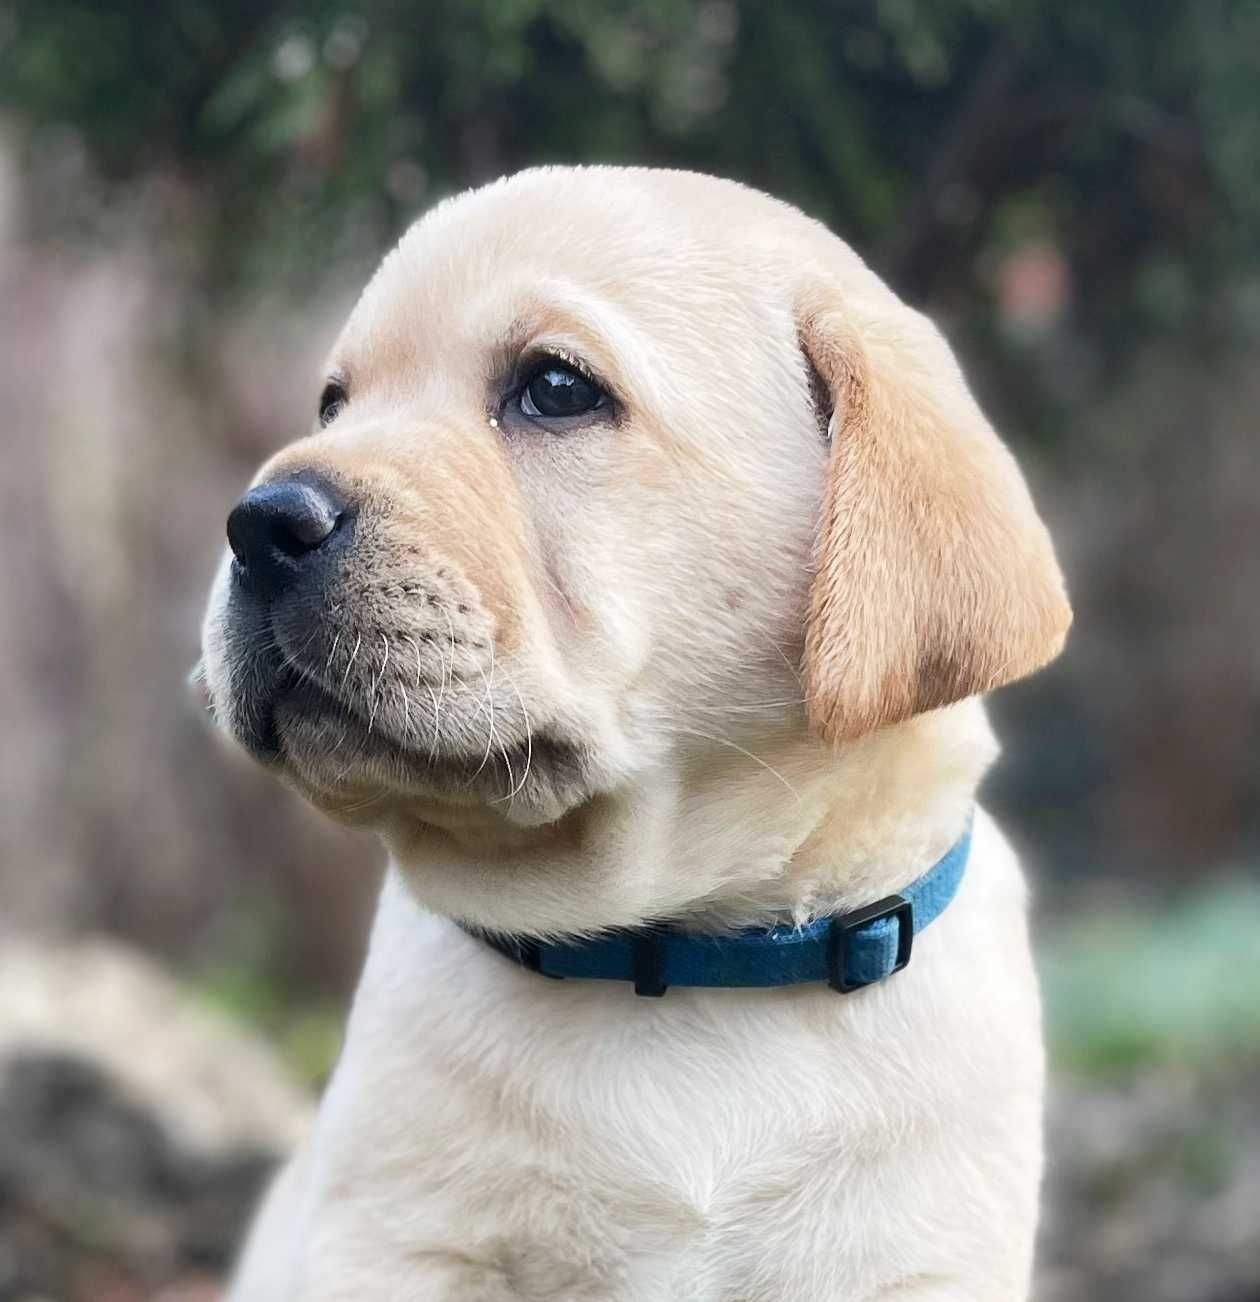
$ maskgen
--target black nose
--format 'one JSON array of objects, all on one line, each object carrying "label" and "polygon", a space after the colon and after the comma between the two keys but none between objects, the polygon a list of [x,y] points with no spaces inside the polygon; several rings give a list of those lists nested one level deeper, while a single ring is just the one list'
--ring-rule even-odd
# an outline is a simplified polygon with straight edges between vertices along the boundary
[{"label": "black nose", "polygon": [[345,501],[326,483],[311,475],[264,483],[246,492],[227,519],[227,538],[245,581],[266,595],[274,595],[294,580],[336,532],[345,514]]}]

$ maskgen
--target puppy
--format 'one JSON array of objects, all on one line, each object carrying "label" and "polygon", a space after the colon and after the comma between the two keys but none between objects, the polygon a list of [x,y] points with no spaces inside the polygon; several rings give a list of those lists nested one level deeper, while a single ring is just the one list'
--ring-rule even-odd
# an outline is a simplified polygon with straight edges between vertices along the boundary
[{"label": "puppy", "polygon": [[[714,1302],[1011,1300],[1027,1296],[1038,1197],[1043,1059],[1020,868],[973,794],[996,749],[977,695],[1033,671],[1059,652],[1071,617],[1053,550],[1016,467],[974,403],[946,344],[839,240],[798,211],[739,185],[685,172],[600,168],[533,170],[442,203],[409,231],[366,288],[328,362],[316,429],[271,459],[233,512],[204,630],[206,676],[217,717],[255,756],[333,818],[378,831],[391,862],[341,1057],[310,1139],[269,1193],[236,1275],[232,1299]],[[890,948],[866,976],[854,975],[859,941]]]}]

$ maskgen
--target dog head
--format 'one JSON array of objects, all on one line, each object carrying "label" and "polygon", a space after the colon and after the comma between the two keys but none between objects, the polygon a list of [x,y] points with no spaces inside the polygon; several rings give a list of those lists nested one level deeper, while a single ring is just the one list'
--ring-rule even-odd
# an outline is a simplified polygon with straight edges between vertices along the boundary
[{"label": "dog head", "polygon": [[268,461],[228,519],[230,551],[216,581],[204,630],[207,681],[217,715],[241,742],[327,812],[399,839],[419,827],[486,842],[563,828],[657,769],[786,730],[835,746],[1024,675],[1057,654],[1070,619],[1058,567],[1017,468],[974,404],[939,333],[892,294],[837,238],[793,209],[732,183],[686,173],[596,168],[534,170],[445,202],[413,226],[368,286],[329,358],[315,430]]}]

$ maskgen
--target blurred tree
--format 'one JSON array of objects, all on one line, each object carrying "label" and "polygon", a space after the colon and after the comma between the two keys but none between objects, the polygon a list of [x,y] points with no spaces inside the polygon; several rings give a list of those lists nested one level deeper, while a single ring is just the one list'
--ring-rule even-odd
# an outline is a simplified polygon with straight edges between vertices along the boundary
[{"label": "blurred tree", "polygon": [[[441,194],[536,161],[648,161],[728,173],[796,201],[869,250],[898,287],[986,336],[998,334],[991,292],[1012,249],[1043,248],[1062,260],[1063,304],[1093,345],[1087,376],[1063,358],[1043,359],[1042,396],[1070,400],[1126,357],[1136,331],[1182,331],[1200,345],[1218,340],[1255,301],[1229,280],[1260,228],[1260,95],[1260,5],[1254,0],[1155,1],[1102,7],[1083,0],[845,0],[786,5],[728,0],[592,0],[578,7],[553,0],[306,0],[177,0],[155,7],[142,0],[11,0],[0,4],[0,104],[34,125],[27,158],[36,175],[79,149],[111,193],[159,175],[172,184],[172,215],[190,230],[209,287],[227,289],[266,273],[293,289],[317,283],[320,264],[368,259],[423,206]],[[51,205],[37,215],[40,227],[84,219],[82,208]],[[1015,332],[1053,325],[1053,309]]]},{"label": "blurred tree", "polygon": [[443,194],[534,162],[646,162],[725,173],[797,202],[863,249],[901,292],[941,319],[1003,431],[1053,459],[1080,630],[1062,667],[1003,697],[1038,743],[1007,768],[1001,796],[1065,862],[1161,862],[1182,873],[1260,847],[1260,781],[1246,761],[1260,740],[1254,589],[1260,522],[1254,503],[1254,359],[1260,312],[1260,0],[1153,0],[1107,5],[1085,0],[591,0],[578,6],[554,0],[0,0],[0,103],[24,167],[24,241],[47,240],[50,262],[82,247],[143,245],[145,271],[178,288],[153,345],[177,350],[181,383],[196,391],[197,446],[227,448],[246,476],[275,429],[247,411],[221,342],[228,308],[274,295],[291,307],[358,283],[402,227]]}]

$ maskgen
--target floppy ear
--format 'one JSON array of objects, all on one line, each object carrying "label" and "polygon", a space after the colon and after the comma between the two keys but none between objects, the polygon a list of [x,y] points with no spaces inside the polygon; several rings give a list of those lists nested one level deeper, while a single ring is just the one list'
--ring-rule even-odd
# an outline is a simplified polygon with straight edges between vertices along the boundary
[{"label": "floppy ear", "polygon": [[1062,647],[1072,617],[1049,536],[1036,512],[1019,469],[978,408],[947,345],[931,323],[905,306],[859,263],[842,281],[820,282],[800,296],[796,321],[803,348],[827,395],[831,444],[805,641],[805,677],[811,725],[824,739],[835,743],[1023,677],[1052,659]]}]

